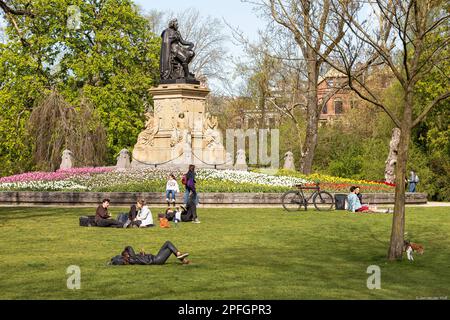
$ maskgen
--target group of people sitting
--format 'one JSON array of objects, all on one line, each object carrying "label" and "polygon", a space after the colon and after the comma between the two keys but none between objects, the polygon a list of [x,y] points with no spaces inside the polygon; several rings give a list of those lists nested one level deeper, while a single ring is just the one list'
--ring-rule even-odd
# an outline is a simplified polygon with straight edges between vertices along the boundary
[{"label": "group of people sitting", "polygon": [[[166,186],[166,194],[167,208],[164,214],[159,214],[159,219],[165,218],[169,221],[174,221],[174,223],[191,221],[195,223],[200,223],[197,214],[198,197],[195,186],[195,166],[190,164],[188,172],[183,177],[182,182],[186,188],[184,199],[184,205],[176,207],[176,195],[179,190],[178,182],[173,174],[170,174]],[[112,219],[108,209],[110,203],[110,199],[104,199],[97,209],[95,217],[95,224],[99,227],[131,228],[136,227],[141,228],[154,226],[152,214],[148,206],[144,200],[139,200],[130,207],[128,214],[122,214],[116,219]]]},{"label": "group of people sitting", "polygon": [[[110,205],[110,199],[103,199],[102,204],[97,207],[95,218],[95,222],[96,226],[101,227],[130,228],[145,228],[154,226],[154,222],[151,210],[150,209],[144,200],[138,200],[137,203],[131,206],[128,214],[119,214],[118,219],[113,219],[111,214],[109,213],[108,209]],[[159,219],[165,218],[169,221],[174,221],[175,223],[192,221],[194,223],[200,223],[197,214],[195,196],[192,192],[189,197],[186,205],[181,205],[175,208],[168,207],[164,213],[158,215]]]},{"label": "group of people sitting", "polygon": [[360,192],[360,187],[356,186],[351,186],[350,189],[350,193],[347,197],[347,199],[348,205],[347,210],[353,212],[374,213],[389,213],[391,212],[389,208],[384,210],[380,210],[375,208],[376,207],[369,207],[369,205],[363,205],[362,202],[362,195]]}]

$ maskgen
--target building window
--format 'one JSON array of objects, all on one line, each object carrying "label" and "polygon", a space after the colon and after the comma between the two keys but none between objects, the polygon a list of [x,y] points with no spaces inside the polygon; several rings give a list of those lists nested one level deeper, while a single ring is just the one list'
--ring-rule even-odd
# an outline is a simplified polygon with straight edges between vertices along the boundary
[{"label": "building window", "polygon": [[322,109],[322,114],[328,114],[328,108],[327,104],[324,104],[323,108]]},{"label": "building window", "polygon": [[340,100],[335,100],[334,102],[335,112],[336,116],[338,114],[342,114],[343,112],[343,102]]}]

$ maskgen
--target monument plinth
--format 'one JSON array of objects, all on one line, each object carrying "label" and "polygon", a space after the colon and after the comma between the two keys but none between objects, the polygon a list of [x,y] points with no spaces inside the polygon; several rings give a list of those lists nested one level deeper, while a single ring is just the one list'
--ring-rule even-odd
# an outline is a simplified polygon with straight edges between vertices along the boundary
[{"label": "monument plinth", "polygon": [[206,88],[192,84],[163,84],[149,90],[153,96],[154,104],[154,114],[147,113],[146,129],[139,135],[137,143],[134,148],[132,167],[157,167],[184,168],[190,164],[194,164],[198,167],[203,168],[226,167],[232,166],[232,162],[226,163],[226,154],[221,133],[218,128],[217,118],[206,113],[206,98],[210,91]]}]

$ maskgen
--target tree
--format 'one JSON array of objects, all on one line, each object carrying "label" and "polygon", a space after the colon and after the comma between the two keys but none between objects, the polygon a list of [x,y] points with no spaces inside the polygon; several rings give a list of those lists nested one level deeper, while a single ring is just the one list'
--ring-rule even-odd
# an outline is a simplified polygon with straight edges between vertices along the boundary
[{"label": "tree", "polygon": [[57,169],[60,163],[62,150],[67,149],[71,150],[74,155],[77,166],[99,166],[105,162],[106,150],[106,132],[91,105],[87,100],[83,99],[79,106],[75,107],[68,104],[60,94],[54,90],[46,97],[33,109],[28,126],[28,130],[32,140],[34,140],[34,158],[36,165],[39,170],[53,170]]},{"label": "tree", "polygon": [[35,16],[31,9],[29,8],[31,3],[30,2],[24,5],[23,8],[17,7],[14,6],[13,1],[8,1],[0,0],[0,8],[3,12],[7,19],[13,26],[19,37],[23,45],[27,46],[28,44],[24,37],[22,32],[19,27],[16,16],[23,16],[27,17],[34,18]]},{"label": "tree", "polygon": [[[37,0],[32,2],[32,13],[40,19],[34,19],[24,16],[18,16],[23,37],[29,46],[24,47],[18,38],[14,26],[9,20],[6,31],[8,38],[6,43],[0,45],[0,102],[2,102],[0,114],[0,158],[8,165],[2,168],[2,174],[18,170],[14,162],[21,158],[20,153],[27,154],[24,150],[31,150],[32,146],[25,143],[22,138],[25,134],[26,124],[33,109],[54,87],[69,105],[80,106],[83,100],[89,101],[93,106],[107,132],[108,163],[114,163],[114,157],[121,149],[134,146],[139,133],[144,126],[145,113],[152,103],[148,89],[157,82],[159,75],[159,51],[160,39],[151,32],[149,23],[138,10],[131,0],[53,0],[49,1]],[[69,23],[71,5],[77,5],[81,14],[79,24],[75,27]],[[24,7],[25,1],[18,0],[14,2],[16,8]],[[23,166],[29,168],[31,164],[25,164],[25,158]]]},{"label": "tree", "polygon": [[[443,62],[449,59],[447,48],[450,41],[448,23],[450,16],[444,6],[445,1],[422,0],[378,0],[370,3],[378,19],[370,21],[370,27],[362,20],[368,18],[349,10],[347,1],[342,1],[333,6],[333,10],[343,19],[351,32],[342,42],[333,44],[332,49],[336,55],[334,59],[324,55],[319,55],[337,70],[347,75],[349,85],[359,97],[371,103],[384,111],[401,131],[396,172],[395,204],[388,260],[402,259],[405,224],[405,181],[409,147],[412,129],[422,122],[432,109],[450,97],[448,77],[443,80],[445,84],[438,90],[427,93],[422,105],[416,104],[421,81],[430,72],[441,66]],[[393,111],[383,98],[361,80],[360,75],[363,69],[378,62],[387,65],[401,88],[402,98],[400,112]],[[368,9],[369,4],[355,3],[356,9]]]},{"label": "tree", "polygon": [[[317,91],[320,71],[324,64],[325,60],[344,36],[344,19],[331,10],[333,0],[323,0],[319,1],[299,0],[294,1],[288,0],[262,0],[257,2],[273,19],[277,23],[290,31],[302,54],[307,71],[306,112],[306,118],[307,122],[306,131],[306,135],[301,157],[301,171],[306,174],[310,174],[312,169],[314,154],[317,145],[318,137],[318,126],[320,113],[322,109],[322,104],[318,102]],[[324,37],[325,34],[330,35],[330,37]]]}]

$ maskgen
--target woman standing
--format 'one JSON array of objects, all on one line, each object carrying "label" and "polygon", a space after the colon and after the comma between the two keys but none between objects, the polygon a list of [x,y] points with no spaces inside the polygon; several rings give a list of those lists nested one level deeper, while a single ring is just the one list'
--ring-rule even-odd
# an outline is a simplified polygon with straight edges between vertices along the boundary
[{"label": "woman standing", "polygon": [[195,183],[196,185],[195,175],[196,177],[195,169],[195,165],[189,165],[189,168],[187,173],[185,174],[186,178],[186,182],[185,186],[186,188],[184,196],[184,204],[187,205],[190,195],[193,196],[194,201],[198,206],[198,196],[196,190]]}]

